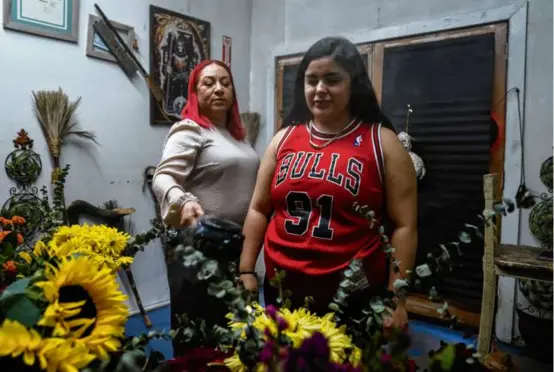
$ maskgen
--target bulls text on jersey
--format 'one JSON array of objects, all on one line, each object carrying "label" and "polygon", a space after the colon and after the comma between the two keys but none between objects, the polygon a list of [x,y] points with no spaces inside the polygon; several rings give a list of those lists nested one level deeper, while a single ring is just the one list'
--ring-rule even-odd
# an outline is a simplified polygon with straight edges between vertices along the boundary
[{"label": "bulls text on jersey", "polygon": [[[290,153],[284,156],[277,175],[274,187],[276,187],[288,179],[292,180],[307,177],[313,179],[325,180],[326,181],[342,187],[354,196],[358,195],[360,188],[364,164],[356,158],[351,157],[347,159],[345,172],[337,171],[337,165],[342,155],[338,153],[306,152],[302,151],[294,153]],[[328,167],[321,166],[319,163],[328,164]],[[330,156],[330,160],[325,158]]]}]

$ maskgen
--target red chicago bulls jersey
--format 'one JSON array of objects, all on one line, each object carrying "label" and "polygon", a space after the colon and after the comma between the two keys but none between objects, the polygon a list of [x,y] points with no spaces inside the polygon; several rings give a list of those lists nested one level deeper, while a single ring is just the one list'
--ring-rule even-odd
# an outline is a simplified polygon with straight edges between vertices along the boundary
[{"label": "red chicago bulls jersey", "polygon": [[380,124],[373,125],[354,121],[350,124],[327,146],[316,150],[310,141],[318,147],[325,144],[336,136],[319,132],[307,124],[290,127],[284,135],[277,149],[277,165],[271,187],[271,197],[274,213],[267,230],[264,247],[267,271],[270,278],[274,267],[310,275],[329,274],[345,268],[354,257],[364,259],[364,267],[368,274],[384,274],[385,266],[384,253],[379,249],[381,245],[379,233],[376,229],[370,229],[367,220],[353,210],[353,204],[367,205],[374,211],[377,220],[381,219],[384,200],[383,184],[384,170],[380,136]]}]

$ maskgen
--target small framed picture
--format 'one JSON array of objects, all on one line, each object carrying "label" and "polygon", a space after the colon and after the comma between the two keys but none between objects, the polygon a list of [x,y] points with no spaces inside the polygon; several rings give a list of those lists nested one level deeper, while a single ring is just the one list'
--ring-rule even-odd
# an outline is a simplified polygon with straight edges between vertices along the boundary
[{"label": "small framed picture", "polygon": [[78,42],[79,22],[79,0],[3,0],[3,27],[7,29],[77,43]]},{"label": "small framed picture", "polygon": [[[102,22],[102,18],[91,14],[89,17],[87,41],[86,55],[90,57],[101,59],[113,62],[117,62],[116,58],[112,54],[108,48],[95,30],[93,25],[97,22]],[[118,32],[129,48],[131,48],[135,39],[135,32],[133,27],[109,20],[110,22]]]}]

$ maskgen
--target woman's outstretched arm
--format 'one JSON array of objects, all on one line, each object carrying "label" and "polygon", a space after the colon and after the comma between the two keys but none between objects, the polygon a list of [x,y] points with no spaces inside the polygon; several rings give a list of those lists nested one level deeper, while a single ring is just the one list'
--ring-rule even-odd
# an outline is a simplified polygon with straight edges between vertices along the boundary
[{"label": "woman's outstretched arm", "polygon": [[271,196],[271,186],[277,162],[276,158],[278,146],[284,134],[285,130],[280,130],[273,138],[267,148],[259,168],[255,187],[243,229],[244,237],[243,249],[240,257],[239,272],[246,273],[239,276],[248,291],[257,291],[257,282],[254,272],[255,264],[262,246],[269,219],[272,213]]}]

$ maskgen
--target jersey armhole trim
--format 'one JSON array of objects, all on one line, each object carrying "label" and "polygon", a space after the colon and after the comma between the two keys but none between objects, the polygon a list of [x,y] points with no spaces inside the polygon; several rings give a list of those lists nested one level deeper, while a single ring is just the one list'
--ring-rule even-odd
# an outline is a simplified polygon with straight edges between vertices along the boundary
[{"label": "jersey armhole trim", "polygon": [[276,151],[276,159],[278,159],[281,151],[282,146],[283,146],[288,138],[292,132],[294,130],[295,126],[289,126],[280,140],[277,146]]},{"label": "jersey armhole trim", "polygon": [[383,177],[385,176],[386,172],[384,157],[384,153],[382,145],[381,135],[382,123],[379,123],[377,132],[378,134],[379,156],[380,154],[380,164],[382,171]]},{"label": "jersey armhole trim", "polygon": [[371,127],[372,137],[372,142],[374,154],[378,172],[380,179],[382,185],[384,185],[385,169],[384,162],[384,156],[382,147],[381,136],[381,123],[376,123]]}]

